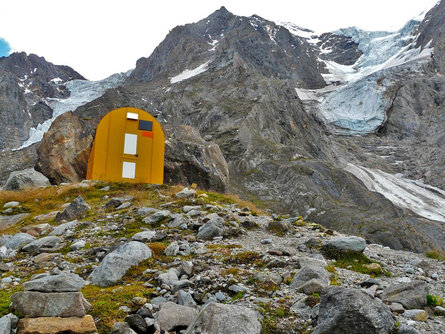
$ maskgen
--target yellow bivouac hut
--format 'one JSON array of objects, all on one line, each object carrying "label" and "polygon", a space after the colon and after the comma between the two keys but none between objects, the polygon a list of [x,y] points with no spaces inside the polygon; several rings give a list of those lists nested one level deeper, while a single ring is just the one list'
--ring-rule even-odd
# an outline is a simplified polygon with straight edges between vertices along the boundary
[{"label": "yellow bivouac hut", "polygon": [[164,150],[165,140],[163,131],[157,120],[147,112],[136,108],[126,107],[113,110],[104,116],[99,123],[88,162],[87,173],[87,179],[114,182],[129,182],[159,184],[163,184],[164,156]]}]

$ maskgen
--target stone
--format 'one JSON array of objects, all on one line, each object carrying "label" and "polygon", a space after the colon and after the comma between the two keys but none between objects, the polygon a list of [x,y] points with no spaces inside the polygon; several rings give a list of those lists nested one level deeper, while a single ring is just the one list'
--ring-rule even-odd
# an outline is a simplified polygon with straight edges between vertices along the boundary
[{"label": "stone", "polygon": [[28,291],[14,293],[11,297],[12,308],[22,315],[33,318],[38,317],[83,317],[91,306],[85,299],[80,292],[47,293]]},{"label": "stone", "polygon": [[62,239],[56,236],[48,236],[38,239],[37,239],[29,243],[22,248],[22,251],[30,253],[37,253],[41,252],[42,249],[57,249],[57,247],[61,245]]},{"label": "stone", "polygon": [[131,266],[137,265],[144,260],[151,258],[152,252],[148,246],[138,241],[132,241],[119,246],[117,249],[105,256],[99,266],[94,269],[90,276],[93,285],[94,284],[103,287],[110,286],[118,282],[125,274]]},{"label": "stone", "polygon": [[3,190],[22,190],[31,188],[35,188],[48,187],[51,185],[47,177],[32,168],[23,170],[19,171],[15,171],[10,174],[4,186],[3,185]]},{"label": "stone", "polygon": [[435,306],[433,309],[434,314],[435,314],[439,316],[443,316],[444,318],[445,314],[445,307],[439,306]]},{"label": "stone", "polygon": [[104,206],[106,210],[110,211],[111,210],[117,209],[120,206],[126,202],[133,200],[133,198],[131,197],[120,197],[118,198],[113,198],[108,201]]},{"label": "stone", "polygon": [[249,290],[245,287],[241,285],[237,284],[234,284],[228,287],[229,291],[231,291],[235,293],[239,293],[248,291]]},{"label": "stone", "polygon": [[23,283],[23,287],[25,291],[53,292],[75,292],[79,291],[84,287],[86,282],[79,276],[77,274],[69,273],[63,273],[56,275],[48,276],[33,280]]},{"label": "stone", "polygon": [[20,205],[20,203],[16,201],[12,201],[5,203],[3,206],[4,209],[16,207]]},{"label": "stone", "polygon": [[270,221],[267,227],[267,231],[268,230],[275,233],[280,233],[285,234],[290,233],[294,230],[293,225],[289,222],[284,220],[282,221],[272,220],[274,221]]},{"label": "stone", "polygon": [[86,243],[84,240],[78,240],[74,242],[73,242],[70,247],[72,251],[78,250],[84,247],[85,247]]},{"label": "stone", "polygon": [[272,272],[257,272],[253,275],[253,279],[258,282],[263,283],[272,283],[276,285],[277,285],[281,284],[282,280],[281,274],[280,276],[279,274]]},{"label": "stone", "polygon": [[179,280],[173,284],[173,287],[172,292],[175,293],[181,289],[185,288],[190,286],[190,281],[186,279],[182,280]]},{"label": "stone", "polygon": [[129,202],[125,202],[123,203],[116,208],[116,210],[123,210],[128,208],[131,207],[131,203]]},{"label": "stone", "polygon": [[177,300],[179,305],[185,305],[183,306],[193,307],[197,305],[192,296],[190,293],[183,290],[179,290],[178,293]]},{"label": "stone", "polygon": [[187,206],[183,206],[182,211],[185,213],[187,213],[193,210],[200,210],[201,208],[201,206],[199,205],[190,206],[186,205]]},{"label": "stone", "polygon": [[411,310],[406,310],[403,315],[406,317],[415,321],[427,321],[427,313],[424,311],[426,310],[416,309],[409,309]]},{"label": "stone", "polygon": [[144,218],[143,221],[146,224],[152,224],[157,223],[170,216],[171,215],[170,211],[166,210],[161,210],[157,211],[148,217]]},{"label": "stone", "polygon": [[54,260],[59,254],[49,253],[41,253],[33,257],[32,261],[37,264]]},{"label": "stone", "polygon": [[175,241],[174,241],[164,250],[164,254],[167,256],[176,256],[179,252],[179,246],[177,242]]},{"label": "stone", "polygon": [[300,268],[303,267],[308,266],[325,268],[328,265],[326,261],[322,259],[318,258],[308,257],[309,256],[304,256],[299,258],[298,257],[298,261]]},{"label": "stone", "polygon": [[174,214],[173,216],[172,214],[172,219],[169,221],[167,225],[172,228],[188,227],[187,226],[188,221],[183,215],[179,214]]},{"label": "stone", "polygon": [[159,324],[161,330],[169,332],[172,331],[179,331],[180,329],[184,329],[188,327],[198,315],[199,312],[195,309],[190,307],[185,306],[176,304],[171,302],[167,302],[162,304],[157,316],[157,320]]},{"label": "stone", "polygon": [[200,333],[213,334],[257,334],[261,333],[262,326],[258,319],[259,319],[259,314],[254,310],[244,306],[215,303],[209,303],[201,309],[197,318],[190,324],[185,333],[188,334],[196,334]]},{"label": "stone", "polygon": [[427,302],[426,297],[428,293],[428,286],[426,282],[420,281],[412,281],[414,282],[393,285],[383,290],[381,297],[382,301],[389,303],[396,302],[401,304],[407,309],[419,309],[425,307]]},{"label": "stone", "polygon": [[130,328],[130,325],[126,322],[115,322],[111,331],[110,334],[137,334],[134,330]]},{"label": "stone", "polygon": [[416,329],[410,326],[405,324],[401,324],[397,332],[397,334],[420,334],[420,332]]},{"label": "stone", "polygon": [[360,334],[385,334],[389,333],[394,329],[395,319],[389,308],[378,299],[373,298],[366,294],[358,290],[335,286],[330,286],[322,290],[318,319],[318,323],[312,334],[328,334],[337,333]]},{"label": "stone", "polygon": [[2,245],[9,249],[17,250],[21,248],[25,245],[34,240],[36,238],[26,233],[19,232],[10,238]]},{"label": "stone", "polygon": [[323,290],[322,289],[330,284],[329,274],[324,268],[312,266],[305,266],[300,269],[295,275],[291,281],[290,288],[306,294],[319,293]]},{"label": "stone", "polygon": [[76,220],[74,219],[81,218],[87,211],[91,210],[91,208],[86,202],[83,198],[82,196],[78,196],[60,213],[57,214],[55,220],[58,221],[64,220],[69,221]]},{"label": "stone", "polygon": [[33,219],[38,222],[49,221],[53,219],[58,215],[56,214],[60,211],[53,211],[46,214],[42,214],[34,217]]},{"label": "stone", "polygon": [[13,333],[13,331],[11,331],[17,327],[18,317],[11,313],[0,318],[0,334],[9,334]]},{"label": "stone", "polygon": [[0,216],[0,231],[5,230],[12,226],[13,226],[22,221],[28,216],[29,216],[29,213],[19,213],[21,214],[2,216]]},{"label": "stone", "polygon": [[156,234],[156,232],[154,231],[144,231],[136,233],[132,237],[132,239],[136,241],[143,241],[147,242],[151,240]]},{"label": "stone", "polygon": [[129,324],[130,328],[134,330],[137,333],[146,333],[147,331],[147,324],[142,316],[138,314],[129,314],[125,319],[125,321]]},{"label": "stone", "polygon": [[52,236],[60,236],[65,234],[68,230],[72,230],[78,225],[78,221],[76,220],[70,222],[59,224],[61,225],[56,226],[53,230],[49,235]]},{"label": "stone", "polygon": [[21,229],[21,232],[27,233],[36,237],[42,235],[50,233],[53,229],[53,226],[52,226],[47,223],[43,223],[41,224],[29,226],[25,226],[25,227]]},{"label": "stone", "polygon": [[390,308],[393,313],[404,313],[405,311],[405,309],[404,309],[402,304],[398,303],[391,303]]},{"label": "stone", "polygon": [[60,333],[81,334],[96,333],[97,331],[94,321],[91,315],[86,315],[82,317],[67,317],[63,318],[59,317],[30,318],[24,318],[19,320],[17,334],[49,334]]},{"label": "stone", "polygon": [[342,236],[338,237],[332,238],[324,242],[322,246],[322,251],[327,257],[332,258],[339,258],[342,254],[347,253],[362,253],[366,247],[366,240],[360,237],[352,236]]},{"label": "stone", "polygon": [[138,209],[137,214],[140,216],[146,216],[150,214],[155,213],[157,210],[153,208],[147,207],[143,207]]},{"label": "stone", "polygon": [[175,194],[175,197],[180,198],[187,198],[191,197],[196,196],[196,191],[192,189],[189,189],[186,187],[179,192]]},{"label": "stone", "polygon": [[179,276],[186,275],[190,276],[193,274],[193,270],[194,266],[192,261],[184,261],[186,260],[182,261],[178,269],[179,271]]}]

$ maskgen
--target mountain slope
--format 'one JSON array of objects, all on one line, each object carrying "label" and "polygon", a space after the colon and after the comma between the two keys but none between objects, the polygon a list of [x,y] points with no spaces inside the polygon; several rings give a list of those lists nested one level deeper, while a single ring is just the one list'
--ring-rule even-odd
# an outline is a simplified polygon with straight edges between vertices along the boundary
[{"label": "mountain slope", "polygon": [[[387,165],[384,159],[368,148],[365,144],[397,140],[391,135],[354,138],[334,136],[312,110],[314,105],[297,97],[302,90],[325,94],[337,90],[335,83],[327,88],[323,77],[332,79],[332,68],[322,64],[332,60],[321,56],[320,47],[313,40],[294,35],[285,28],[258,17],[237,17],[222,8],[207,18],[196,23],[173,29],[150,57],[139,59],[136,67],[123,86],[107,91],[102,97],[78,108],[75,112],[62,115],[51,128],[39,148],[39,169],[54,181],[80,180],[85,177],[86,163],[96,127],[101,117],[114,108],[129,105],[147,110],[157,117],[167,134],[168,142],[184,143],[190,154],[186,160],[176,157],[182,153],[173,147],[166,152],[166,173],[170,182],[195,182],[204,187],[221,186],[280,211],[308,217],[324,224],[347,232],[366,236],[370,241],[384,244],[399,249],[404,248],[418,251],[436,247],[445,248],[442,236],[445,232],[443,224],[420,216],[411,210],[400,207],[362,182],[345,168],[350,163],[370,168],[383,168],[385,172],[392,173],[397,166]],[[353,37],[325,37],[325,40],[349,48],[341,62],[349,62],[360,58],[359,43],[353,42]],[[200,163],[209,157],[207,148],[211,145],[222,163],[211,168]],[[383,97],[391,102],[397,87],[392,81]],[[202,173],[198,173],[185,162],[192,160]],[[51,160],[62,152],[66,153],[62,160]],[[187,128],[193,129],[194,140],[190,141],[191,131],[178,131]],[[204,182],[202,177],[215,177],[214,182]],[[393,76],[404,78],[404,68]],[[367,77],[377,85],[379,77]],[[225,178],[225,162],[227,162],[229,177]],[[364,86],[357,93],[367,93]],[[342,52],[338,51],[337,59],[341,59]]]}]

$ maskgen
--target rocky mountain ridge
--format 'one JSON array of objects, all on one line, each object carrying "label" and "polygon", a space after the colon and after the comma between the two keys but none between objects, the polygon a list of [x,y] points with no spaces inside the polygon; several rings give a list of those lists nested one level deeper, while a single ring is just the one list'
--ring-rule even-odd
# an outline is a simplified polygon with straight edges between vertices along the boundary
[{"label": "rocky mountain ridge", "polygon": [[390,333],[421,333],[442,334],[445,323],[445,311],[441,305],[444,294],[445,263],[438,253],[418,254],[394,250],[375,244],[367,244],[363,238],[348,236],[296,217],[260,212],[250,203],[242,202],[219,194],[179,187],[141,185],[107,184],[84,181],[76,184],[17,192],[0,192],[2,216],[14,217],[21,212],[22,218],[6,228],[1,223],[0,250],[1,261],[0,328],[8,334],[17,326],[17,318],[12,314],[7,315],[11,297],[13,309],[29,316],[18,321],[18,333],[49,333],[39,318],[43,316],[52,333],[69,330],[79,333],[100,333],[183,333],[239,333],[241,328],[246,333],[332,333],[341,332],[353,334]]},{"label": "rocky mountain ridge", "polygon": [[[430,56],[416,59],[424,50],[409,49],[416,40],[426,40],[432,32],[431,28],[414,29],[419,23],[411,23],[397,35],[380,34],[392,51],[388,55],[414,60],[409,64],[403,64],[366,75],[360,80],[349,83],[343,79],[360,71],[353,66],[375,56],[362,47],[356,29],[313,37],[309,32],[284,27],[256,16],[239,18],[222,8],[202,21],[173,29],[150,57],[140,59],[132,72],[121,86],[109,90],[97,99],[59,117],[52,126],[39,146],[37,168],[54,182],[79,181],[85,177],[86,165],[96,126],[105,113],[115,108],[129,105],[147,110],[157,117],[169,138],[166,155],[166,174],[168,182],[195,183],[204,188],[227,189],[280,211],[301,215],[336,229],[365,236],[370,240],[399,249],[423,250],[437,247],[444,249],[443,202],[443,157],[442,143],[443,135],[442,72]],[[373,112],[374,102],[367,106],[366,100],[376,101],[382,116],[377,117],[378,133],[359,137],[338,136],[320,115],[320,106],[333,96],[352,103],[353,111]],[[439,10],[432,10],[420,27],[437,22],[445,15],[439,3]],[[394,200],[395,183],[410,195],[402,200]],[[414,179],[424,179],[428,185],[416,184],[417,188],[411,187],[412,180],[392,177],[399,174]],[[413,205],[410,196],[421,199],[419,205]],[[442,49],[434,47],[434,60],[437,54]],[[422,215],[426,211],[433,211],[434,215]],[[424,44],[425,53],[432,46]],[[369,46],[376,36],[369,37]],[[435,43],[440,44],[440,33]],[[361,98],[366,91],[367,98]]]}]

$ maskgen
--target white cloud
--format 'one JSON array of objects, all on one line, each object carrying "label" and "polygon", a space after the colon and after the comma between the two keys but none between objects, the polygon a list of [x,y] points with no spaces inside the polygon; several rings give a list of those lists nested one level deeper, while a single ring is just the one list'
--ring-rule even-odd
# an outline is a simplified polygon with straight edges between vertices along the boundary
[{"label": "white cloud", "polygon": [[398,29],[409,19],[415,16],[425,8],[431,7],[438,1],[434,0],[316,0],[270,1],[248,0],[239,1],[191,0],[158,1],[136,0],[80,0],[73,2],[54,0],[4,1],[0,14],[0,31],[3,37],[10,42],[13,50],[39,54],[54,63],[69,65],[89,79],[100,79],[117,72],[124,71],[134,67],[137,59],[148,56],[172,28],[179,25],[197,21],[207,16],[222,5],[237,15],[249,16],[255,14],[277,21],[289,21],[301,26],[321,31],[327,31],[343,27],[354,25],[367,29],[379,30]]}]

